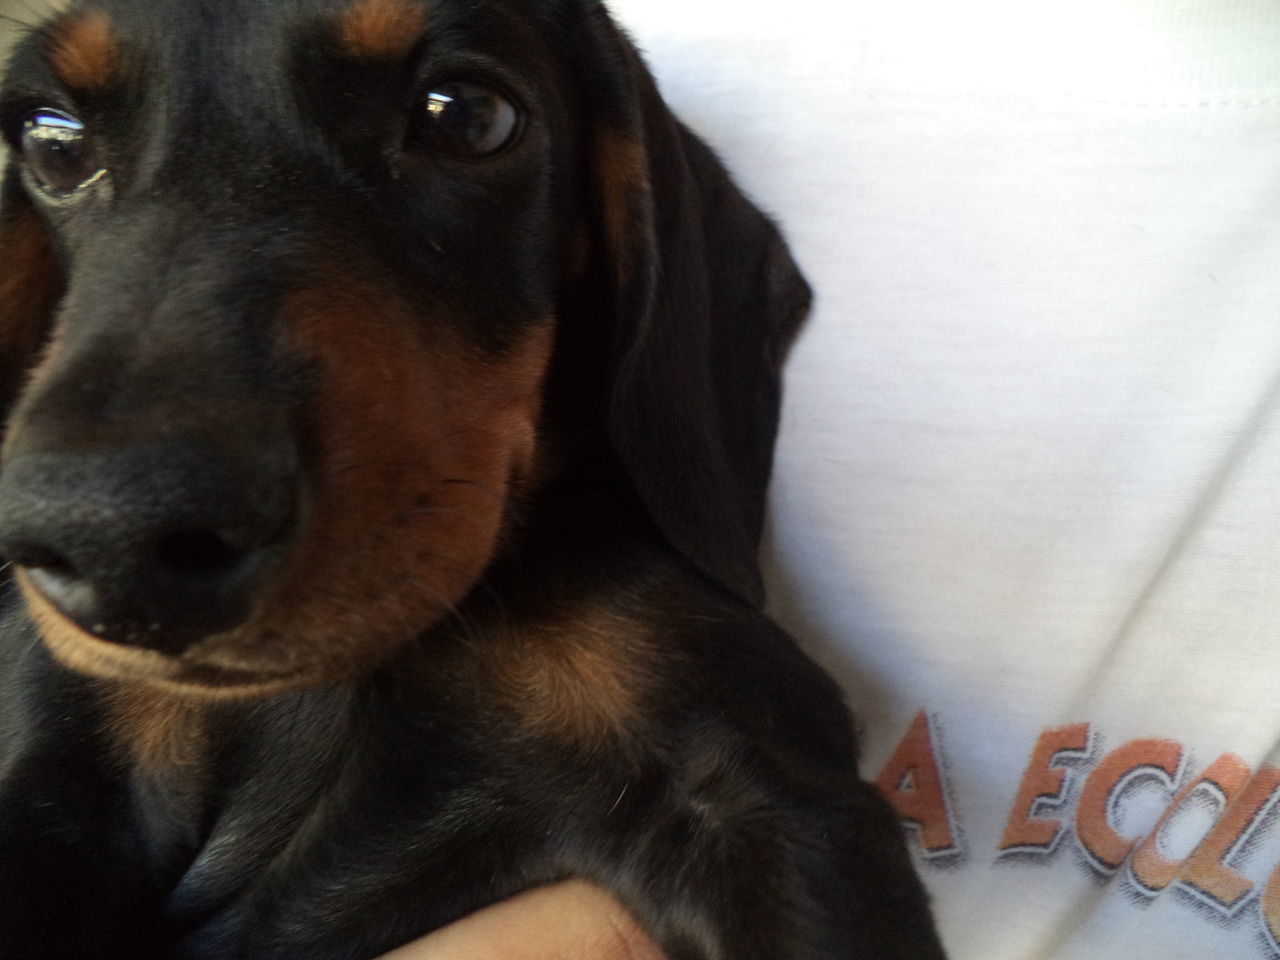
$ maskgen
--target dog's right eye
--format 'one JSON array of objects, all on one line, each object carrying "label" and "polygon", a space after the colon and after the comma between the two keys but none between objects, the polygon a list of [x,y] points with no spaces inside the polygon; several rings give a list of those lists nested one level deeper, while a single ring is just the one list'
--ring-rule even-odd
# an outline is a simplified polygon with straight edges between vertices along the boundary
[{"label": "dog's right eye", "polygon": [[105,173],[92,140],[82,123],[69,115],[53,109],[40,109],[28,115],[22,126],[20,145],[21,155],[34,178],[45,191],[54,197],[65,197],[101,178]]}]

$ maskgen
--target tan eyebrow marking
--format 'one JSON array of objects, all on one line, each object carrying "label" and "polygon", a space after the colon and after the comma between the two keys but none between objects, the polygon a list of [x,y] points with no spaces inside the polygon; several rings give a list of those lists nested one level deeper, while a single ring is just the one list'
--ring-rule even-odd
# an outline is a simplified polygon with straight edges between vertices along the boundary
[{"label": "tan eyebrow marking", "polygon": [[403,56],[409,52],[427,26],[426,10],[413,0],[358,0],[355,4],[342,15],[339,23],[340,37],[345,50],[353,56],[375,59],[389,59]]},{"label": "tan eyebrow marking", "polygon": [[107,86],[115,71],[118,53],[112,22],[109,16],[102,10],[88,10],[67,17],[55,24],[51,37],[50,62],[61,80],[71,88],[83,90],[95,90]]},{"label": "tan eyebrow marking", "polygon": [[642,226],[646,219],[645,209],[651,189],[648,152],[645,144],[605,128],[596,137],[594,156],[603,211],[606,243],[621,282],[629,282],[642,234]]}]

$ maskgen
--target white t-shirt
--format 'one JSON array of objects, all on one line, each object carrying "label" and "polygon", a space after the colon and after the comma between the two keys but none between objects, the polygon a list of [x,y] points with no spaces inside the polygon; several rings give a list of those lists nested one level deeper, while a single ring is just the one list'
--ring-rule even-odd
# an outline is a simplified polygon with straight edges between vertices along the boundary
[{"label": "white t-shirt", "polygon": [[1050,5],[1017,0],[769,0],[612,0],[657,71],[668,100],[726,159],[750,194],[779,217],[818,294],[818,309],[791,358],[768,549],[774,611],[843,680],[865,731],[865,775],[882,783],[912,825],[909,835],[953,960],[1280,960],[1280,4],[1272,0],[1084,0]]}]

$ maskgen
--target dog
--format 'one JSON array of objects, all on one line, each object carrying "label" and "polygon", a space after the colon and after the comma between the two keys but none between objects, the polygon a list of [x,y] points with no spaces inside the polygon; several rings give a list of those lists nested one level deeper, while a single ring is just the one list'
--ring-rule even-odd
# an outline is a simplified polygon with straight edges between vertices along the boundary
[{"label": "dog", "polygon": [[737,190],[714,154],[669,113],[635,49],[595,0],[82,0],[19,44],[0,94],[9,157],[0,212],[0,550],[7,562],[0,650],[0,957],[36,960],[349,960],[370,958],[529,887],[575,876],[604,888],[629,910],[670,960],[933,960],[943,955],[892,809],[858,774],[854,727],[836,686],[764,613],[756,555],[777,419],[781,362],[811,296],[776,227]]}]

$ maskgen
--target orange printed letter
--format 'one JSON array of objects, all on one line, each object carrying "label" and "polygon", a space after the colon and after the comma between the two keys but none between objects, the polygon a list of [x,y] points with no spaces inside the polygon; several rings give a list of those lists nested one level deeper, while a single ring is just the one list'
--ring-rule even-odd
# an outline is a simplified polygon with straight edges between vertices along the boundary
[{"label": "orange printed letter", "polygon": [[1063,827],[1060,819],[1032,816],[1039,803],[1053,804],[1061,802],[1065,777],[1065,768],[1054,765],[1054,759],[1063,754],[1083,755],[1088,748],[1089,724],[1076,724],[1044,731],[1038,739],[1025,772],[999,847],[1001,852],[1018,851],[1050,852],[1054,847]]},{"label": "orange printed letter", "polygon": [[[1158,893],[1176,878],[1182,865],[1190,856],[1176,861],[1165,857],[1159,850],[1160,832],[1193,792],[1199,790],[1211,792],[1221,804],[1218,814],[1219,820],[1233,798],[1249,779],[1250,771],[1242,759],[1233,754],[1225,754],[1198,776],[1190,781],[1179,791],[1152,830],[1134,851],[1130,864],[1133,878],[1139,887],[1151,893]],[[1209,836],[1208,831],[1201,843]]]},{"label": "orange printed letter", "polygon": [[1274,946],[1280,949],[1280,864],[1272,871],[1260,900],[1260,908],[1267,932]]},{"label": "orange printed letter", "polygon": [[1163,779],[1172,790],[1182,756],[1182,747],[1174,741],[1149,739],[1130,741],[1108,754],[1088,777],[1082,790],[1076,817],[1076,834],[1083,851],[1101,871],[1110,872],[1116,869],[1136,844],[1137,840],[1123,837],[1113,827],[1114,806],[1124,789],[1134,777],[1145,772]]},{"label": "orange printed letter", "polygon": [[1275,798],[1280,782],[1280,770],[1265,764],[1257,774],[1229,804],[1226,810],[1186,862],[1180,882],[1203,896],[1212,904],[1228,913],[1238,907],[1253,888],[1254,883],[1227,864],[1231,856],[1244,845],[1251,833]]},{"label": "orange printed letter", "polygon": [[920,844],[927,855],[935,855],[952,852],[956,846],[946,802],[942,778],[935,757],[928,717],[922,709],[915,717],[910,728],[876,779],[876,784],[890,801],[904,820],[916,827]]}]

